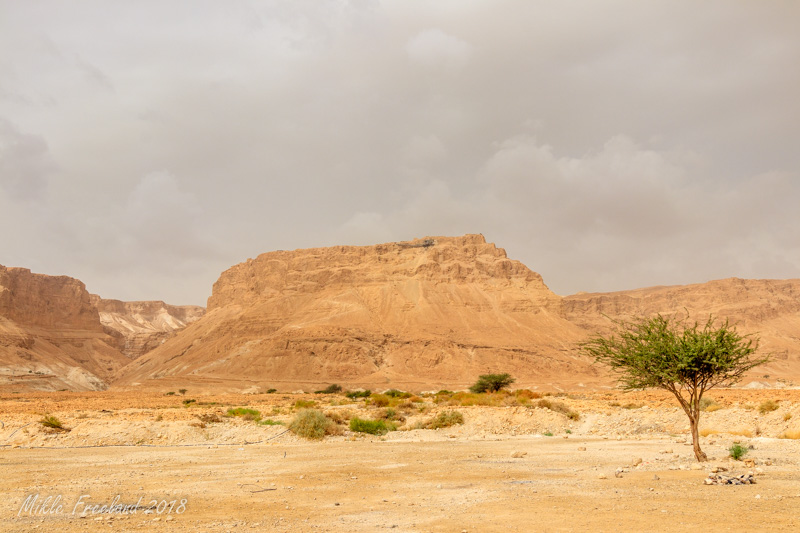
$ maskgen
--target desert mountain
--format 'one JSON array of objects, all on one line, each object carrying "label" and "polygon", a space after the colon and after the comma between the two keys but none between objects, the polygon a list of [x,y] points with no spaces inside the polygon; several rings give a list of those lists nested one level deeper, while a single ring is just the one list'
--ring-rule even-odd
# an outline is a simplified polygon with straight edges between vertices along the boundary
[{"label": "desert mountain", "polygon": [[88,293],[83,283],[71,277],[36,274],[25,268],[8,268],[0,265],[0,385],[15,385],[46,390],[94,390],[106,388],[112,377],[133,358],[158,345],[173,332],[202,315],[203,308],[192,306],[177,307],[158,302],[123,302],[102,299]]},{"label": "desert mountain", "polygon": [[161,301],[141,301],[125,302],[118,300],[104,299],[92,294],[91,298],[99,313],[100,321],[107,333],[116,339],[115,345],[121,353],[130,359],[135,359],[160,345],[176,331],[200,318],[206,310],[199,306],[174,306]]},{"label": "desert mountain", "polygon": [[468,386],[480,372],[509,372],[518,379],[518,385],[553,388],[612,385],[610,377],[577,353],[576,344],[592,333],[608,331],[614,319],[654,314],[685,314],[704,321],[710,312],[721,319],[730,318],[744,333],[759,332],[764,350],[774,353],[775,361],[749,376],[775,385],[776,378],[793,379],[800,377],[800,280],[722,280],[696,285],[650,288],[603,294],[579,294],[563,298],[551,292],[538,275],[477,234],[460,237],[436,237],[364,247],[346,246],[267,253],[228,269],[215,284],[206,315],[122,370],[114,386],[174,387],[184,385],[260,389],[271,387],[312,390],[326,383],[370,387],[404,387],[417,390]]},{"label": "desert mountain", "polygon": [[428,388],[466,385],[486,371],[511,372],[523,383],[576,385],[599,382],[598,369],[574,354],[574,343],[585,333],[566,319],[561,298],[548,289],[540,276],[518,261],[508,259],[504,250],[486,242],[481,234],[458,237],[441,237],[363,247],[347,246],[267,253],[226,270],[214,285],[205,316],[123,370],[115,385],[198,383],[212,385],[307,388],[334,381],[349,386]]},{"label": "desert mountain", "polygon": [[0,384],[20,384],[39,389],[50,390],[68,389],[83,390],[104,389],[111,377],[129,361],[114,347],[113,339],[105,333],[97,311],[83,283],[71,277],[34,274],[28,269],[0,267]]}]

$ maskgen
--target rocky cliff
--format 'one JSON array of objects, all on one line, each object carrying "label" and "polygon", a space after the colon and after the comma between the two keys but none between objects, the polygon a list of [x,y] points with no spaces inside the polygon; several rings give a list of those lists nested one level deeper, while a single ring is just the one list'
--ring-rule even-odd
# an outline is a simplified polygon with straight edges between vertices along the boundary
[{"label": "rocky cliff", "polygon": [[598,382],[599,370],[574,353],[573,345],[583,332],[565,318],[561,298],[550,291],[538,275],[477,234],[460,237],[437,237],[365,247],[338,247],[270,252],[230,268],[215,282],[206,315],[145,356],[131,363],[121,374],[117,385],[197,382],[259,387],[311,387],[327,382],[377,387],[386,384],[420,389],[469,384],[479,372],[511,372],[523,383],[578,385],[581,381]]},{"label": "rocky cliff", "polygon": [[0,265],[0,384],[20,384],[42,389],[56,390],[63,389],[86,390],[104,389],[112,376],[128,361],[114,346],[113,339],[105,333],[97,311],[83,283],[70,277],[35,274],[25,268],[7,268]]},{"label": "rocky cliff", "polygon": [[204,315],[205,309],[199,306],[174,306],[161,301],[143,301],[125,302],[118,300],[104,299],[92,294],[92,301],[99,313],[99,319],[106,332],[117,340],[115,344],[121,353],[130,359],[135,359],[160,345],[177,331]]}]

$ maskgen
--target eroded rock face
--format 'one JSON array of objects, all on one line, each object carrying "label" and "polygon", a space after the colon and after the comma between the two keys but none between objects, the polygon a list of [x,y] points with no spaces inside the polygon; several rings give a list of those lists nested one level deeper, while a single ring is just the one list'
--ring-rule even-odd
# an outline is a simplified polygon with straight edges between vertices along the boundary
[{"label": "eroded rock face", "polygon": [[0,265],[0,384],[22,385],[48,390],[70,389],[77,390],[94,390],[106,388],[108,381],[127,361],[113,345],[113,339],[105,333],[97,311],[83,283],[71,277],[34,274],[23,268],[7,268]]},{"label": "eroded rock face", "polygon": [[363,247],[336,247],[267,253],[226,270],[215,284],[206,315],[161,346],[133,363],[121,374],[120,385],[144,382],[154,378],[219,380],[229,382],[302,385],[329,382],[375,386],[387,383],[418,388],[471,383],[477,374],[493,371],[512,372],[518,379],[567,382],[574,376],[591,379],[599,374],[586,360],[569,353],[581,331],[565,319],[560,298],[549,290],[538,275],[477,234],[460,237],[438,237]]},{"label": "eroded rock face", "polygon": [[145,301],[125,302],[117,300],[104,299],[92,294],[92,300],[99,313],[99,318],[107,333],[117,339],[116,347],[129,359],[135,359],[159,346],[177,331],[204,315],[205,309],[199,306],[173,306],[160,301]]}]

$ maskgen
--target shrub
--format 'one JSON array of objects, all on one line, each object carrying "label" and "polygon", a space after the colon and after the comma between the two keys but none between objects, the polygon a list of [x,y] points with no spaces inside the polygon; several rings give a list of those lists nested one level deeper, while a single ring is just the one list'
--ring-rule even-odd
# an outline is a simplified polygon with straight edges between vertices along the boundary
[{"label": "shrub", "polygon": [[183,389],[179,389],[178,391],[181,395],[185,395],[188,390],[189,389],[181,388]]},{"label": "shrub", "polygon": [[202,414],[198,415],[198,418],[202,424],[218,423],[222,421],[218,415],[214,413],[209,414]]},{"label": "shrub", "polygon": [[366,420],[355,417],[350,420],[349,426],[351,431],[371,434],[376,435],[383,435],[390,431],[393,431],[397,428],[390,422],[388,423],[383,420]]},{"label": "shrub", "polygon": [[258,424],[263,425],[271,426],[276,425],[284,425],[284,422],[280,421],[276,421],[271,419],[265,419],[257,422]]},{"label": "shrub", "polygon": [[632,403],[629,403],[622,405],[623,410],[624,409],[631,410],[640,409],[642,406],[642,404]]},{"label": "shrub", "polygon": [[790,439],[795,440],[800,439],[800,430],[785,430],[779,437],[779,438],[784,439]]},{"label": "shrub", "polygon": [[783,415],[783,420],[786,421],[790,420],[792,417],[792,413],[791,413],[788,412]]},{"label": "shrub", "polygon": [[734,443],[729,449],[729,453],[731,458],[735,460],[740,460],[744,455],[748,453],[748,449],[744,446],[739,443]]},{"label": "shrub", "polygon": [[321,411],[313,409],[302,409],[296,415],[289,425],[290,430],[299,436],[309,439],[318,440],[323,438],[326,434],[329,425],[333,424]]},{"label": "shrub", "polygon": [[530,400],[534,399],[538,399],[542,397],[541,393],[536,392],[526,389],[519,389],[514,392],[515,396],[518,402],[523,403]]},{"label": "shrub", "polygon": [[480,375],[476,383],[471,386],[469,390],[474,393],[491,392],[495,392],[507,387],[514,383],[515,379],[511,377],[507,372],[502,374],[490,374]]},{"label": "shrub", "polygon": [[307,409],[312,408],[316,406],[316,402],[311,400],[297,400],[294,404],[294,408],[297,409]]},{"label": "shrub", "polygon": [[776,410],[780,407],[777,402],[772,400],[766,400],[759,405],[758,409],[760,414],[765,414]]},{"label": "shrub", "polygon": [[395,389],[389,389],[383,393],[391,398],[410,398],[413,394]]},{"label": "shrub", "polygon": [[580,416],[578,413],[572,410],[565,404],[561,402],[545,399],[537,401],[536,406],[541,408],[545,408],[558,413],[562,414],[571,420],[579,420]]},{"label": "shrub", "polygon": [[334,394],[338,393],[342,391],[342,387],[337,384],[333,384],[322,390],[316,391],[314,392],[317,394]]},{"label": "shrub", "polygon": [[266,392],[268,394],[272,394],[277,392],[277,389],[273,388],[268,388]]},{"label": "shrub", "polygon": [[244,408],[229,408],[227,411],[227,416],[232,417],[240,417],[246,420],[255,421],[257,422],[261,420],[261,415],[260,411],[254,409]]},{"label": "shrub", "polygon": [[197,402],[196,401],[195,399],[186,399],[181,402],[187,407],[193,403]]},{"label": "shrub", "polygon": [[391,401],[390,397],[384,394],[372,394],[370,397],[371,404],[377,407],[386,407],[390,405]]},{"label": "shrub", "polygon": [[371,392],[368,388],[367,390],[357,391],[349,391],[345,393],[346,397],[351,399],[366,398],[370,397]]},{"label": "shrub", "polygon": [[171,396],[175,395],[175,392],[173,391],[171,391],[164,394],[167,396]]},{"label": "shrub", "polygon": [[699,401],[699,407],[701,411],[707,411],[712,412],[719,409],[720,407],[713,398],[705,397]]},{"label": "shrub", "polygon": [[553,435],[553,433],[549,431],[546,431],[542,434],[545,436],[552,437]]},{"label": "shrub", "polygon": [[56,417],[51,415],[47,415],[39,421],[42,426],[54,429],[64,430],[62,422]]},{"label": "shrub", "polygon": [[442,411],[428,421],[422,426],[426,429],[436,429],[450,427],[455,425],[464,424],[464,416],[458,411]]}]

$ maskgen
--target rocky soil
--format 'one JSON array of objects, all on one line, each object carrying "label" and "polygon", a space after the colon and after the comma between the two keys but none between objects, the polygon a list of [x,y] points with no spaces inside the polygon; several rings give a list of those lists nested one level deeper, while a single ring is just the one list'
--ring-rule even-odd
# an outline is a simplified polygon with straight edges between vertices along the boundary
[{"label": "rocky soil", "polygon": [[[655,393],[576,393],[532,398],[522,405],[510,395],[504,405],[460,405],[474,400],[427,396],[397,401],[394,410],[405,419],[398,430],[380,437],[350,432],[346,425],[320,442],[301,439],[281,425],[266,425],[226,415],[228,408],[245,407],[260,411],[262,418],[287,423],[296,415],[298,400],[309,402],[336,419],[380,417],[387,410],[339,395],[243,394],[84,393],[0,394],[0,495],[0,531],[60,530],[65,531],[109,530],[228,531],[256,530],[293,531],[653,531],[740,530],[795,531],[800,525],[797,501],[800,496],[800,390],[713,390],[714,404],[702,415],[703,448],[713,460],[698,465],[686,440],[686,420],[666,395]],[[464,415],[464,424],[436,430],[411,428],[445,410],[457,410]],[[29,498],[38,494],[41,502],[61,495],[61,512],[35,512]],[[85,500],[98,505],[111,503],[118,494],[117,513],[83,513]],[[577,420],[539,404],[540,400],[557,403],[578,414]],[[40,422],[45,415],[56,416],[69,431],[45,428]],[[748,449],[741,462],[730,459],[728,450],[735,442]],[[751,479],[754,484],[706,484],[711,475],[718,479]],[[137,512],[124,513],[120,504],[134,504],[143,498]]]}]

